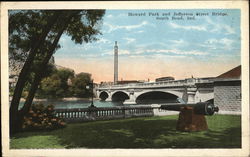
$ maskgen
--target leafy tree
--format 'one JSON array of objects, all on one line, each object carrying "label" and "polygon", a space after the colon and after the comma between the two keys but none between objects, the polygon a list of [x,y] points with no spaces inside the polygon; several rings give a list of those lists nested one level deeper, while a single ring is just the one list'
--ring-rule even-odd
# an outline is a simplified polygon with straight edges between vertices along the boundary
[{"label": "leafy tree", "polygon": [[37,97],[42,98],[60,98],[70,96],[71,94],[69,91],[69,89],[68,80],[74,78],[74,71],[73,71],[66,69],[56,69],[50,76],[45,78],[41,81],[40,86],[36,94]]},{"label": "leafy tree", "polygon": [[[21,125],[24,114],[23,112],[18,111],[18,107],[23,90],[28,78],[33,62],[38,54],[39,50],[41,50],[45,44],[46,38],[55,23],[60,15],[60,12],[54,13],[54,14],[50,11],[51,15],[47,15],[42,16],[39,11],[24,11],[16,12],[9,14],[9,46],[10,56],[13,56],[13,60],[23,61],[20,59],[24,58],[24,62],[16,85],[11,103],[10,112],[10,129],[11,133],[18,131]],[[19,51],[21,53],[15,53]],[[22,51],[24,55],[22,56]],[[28,108],[26,106],[26,111]]]},{"label": "leafy tree", "polygon": [[59,69],[61,70],[57,70],[57,74],[61,80],[61,88],[62,88],[64,92],[63,97],[71,96],[72,94],[71,92],[70,94],[69,86],[69,82],[67,81],[71,81],[74,77],[74,71],[72,71],[68,69]]},{"label": "leafy tree", "polygon": [[64,91],[61,87],[61,80],[58,75],[53,75],[50,77],[48,77],[42,80],[41,84],[41,88],[40,86],[42,93],[42,95],[47,98],[55,98],[59,97],[63,95]]},{"label": "leafy tree", "polygon": [[74,79],[73,78],[72,85],[72,90],[75,96],[78,97],[87,97],[91,96],[92,92],[91,89],[88,89],[85,87],[90,86],[91,80],[91,75],[87,73],[79,73],[79,75],[78,73]]},{"label": "leafy tree", "polygon": [[[43,72],[47,69],[48,62],[51,57],[60,46],[58,43],[61,36],[64,33],[70,36],[72,40],[76,43],[82,44],[84,42],[90,42],[96,40],[95,35],[100,34],[99,30],[102,18],[105,12],[104,10],[64,10],[53,11],[49,10],[26,10],[24,11],[14,11],[9,13],[9,48],[11,55],[14,60],[16,59],[23,63],[21,72],[20,72],[18,81],[16,85],[11,103],[10,112],[10,129],[11,133],[18,131],[22,124],[23,117],[29,110],[35,94],[40,82],[44,76]],[[30,73],[33,73],[32,81],[26,101],[22,109],[18,112],[18,107],[22,93]],[[36,64],[38,68],[32,69]]]}]

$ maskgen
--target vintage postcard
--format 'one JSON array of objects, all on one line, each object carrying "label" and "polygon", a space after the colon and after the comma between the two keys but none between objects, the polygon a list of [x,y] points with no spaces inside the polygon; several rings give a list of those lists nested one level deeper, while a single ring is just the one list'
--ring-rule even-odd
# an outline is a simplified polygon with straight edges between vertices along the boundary
[{"label": "vintage postcard", "polygon": [[249,30],[247,1],[183,1],[171,2],[159,1],[122,1],[118,2],[110,1],[101,2],[1,2],[1,98],[2,140],[3,156],[148,156],[249,156]]}]

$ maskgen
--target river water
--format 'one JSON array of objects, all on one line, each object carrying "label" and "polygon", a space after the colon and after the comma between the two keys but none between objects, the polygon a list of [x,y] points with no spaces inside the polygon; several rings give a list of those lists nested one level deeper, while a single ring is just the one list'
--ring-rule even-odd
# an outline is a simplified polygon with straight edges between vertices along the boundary
[{"label": "river water", "polygon": [[[54,105],[55,107],[55,109],[65,109],[82,108],[86,108],[90,106],[91,105],[91,101],[85,100],[48,100],[46,101],[33,101],[34,104],[41,103],[45,105],[46,106],[50,104]],[[123,104],[118,102],[110,102],[97,100],[93,100],[95,101],[93,102],[96,107],[108,107],[119,106],[123,106]],[[21,102],[19,106],[19,109],[23,106],[24,102]]]}]

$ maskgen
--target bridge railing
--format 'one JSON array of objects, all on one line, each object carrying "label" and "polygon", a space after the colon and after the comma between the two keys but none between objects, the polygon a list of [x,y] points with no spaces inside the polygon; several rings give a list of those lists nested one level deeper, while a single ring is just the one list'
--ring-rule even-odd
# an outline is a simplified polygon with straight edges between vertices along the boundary
[{"label": "bridge railing", "polygon": [[151,87],[160,86],[166,85],[169,86],[176,86],[180,85],[187,84],[186,80],[180,80],[176,81],[170,81],[164,82],[166,81],[158,82],[154,82],[138,83],[134,83],[126,84],[118,85],[104,86],[100,86],[99,89],[104,88],[127,88],[140,87],[144,87],[153,86]]},{"label": "bridge railing", "polygon": [[56,116],[62,118],[67,122],[79,122],[83,121],[100,120],[116,119],[134,117],[141,117],[152,116],[154,115],[153,108],[150,106],[127,107],[122,106],[120,107],[107,107],[93,108],[73,109],[56,109]]},{"label": "bridge railing", "polygon": [[148,87],[155,87],[160,86],[158,87],[165,86],[177,86],[190,85],[194,85],[196,83],[206,83],[213,82],[213,78],[192,78],[188,79],[180,80],[167,81],[153,82],[137,83],[123,84],[119,85],[114,85],[100,86],[97,88],[102,89],[113,88],[111,89],[120,88],[125,88]]}]

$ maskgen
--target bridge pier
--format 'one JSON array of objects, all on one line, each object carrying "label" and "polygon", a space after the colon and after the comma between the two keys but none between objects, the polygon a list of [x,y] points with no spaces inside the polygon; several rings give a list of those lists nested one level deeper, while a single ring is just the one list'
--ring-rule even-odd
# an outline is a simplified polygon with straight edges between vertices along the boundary
[{"label": "bridge pier", "polygon": [[111,97],[109,96],[105,101],[109,102],[112,101]]},{"label": "bridge pier", "polygon": [[132,92],[129,92],[129,99],[125,100],[123,104],[126,104],[124,105],[129,104],[136,104],[136,97],[134,91],[130,91]]},{"label": "bridge pier", "polygon": [[195,103],[195,102],[196,88],[188,88],[187,95],[188,95],[188,99],[187,103]]},{"label": "bridge pier", "polygon": [[188,92],[188,102],[186,103],[195,103],[195,92]]}]

